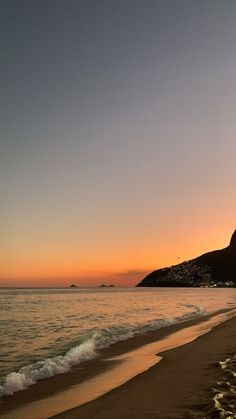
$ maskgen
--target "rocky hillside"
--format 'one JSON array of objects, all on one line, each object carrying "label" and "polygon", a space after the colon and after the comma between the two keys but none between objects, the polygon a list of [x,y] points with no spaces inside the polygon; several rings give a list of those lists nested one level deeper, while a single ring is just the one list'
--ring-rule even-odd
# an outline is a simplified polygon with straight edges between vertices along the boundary
[{"label": "rocky hillside", "polygon": [[162,268],[154,271],[147,275],[137,286],[146,287],[188,287],[211,286],[217,286],[221,287],[230,286],[232,287],[236,285],[236,229],[232,236],[230,243],[226,248],[209,252],[202,255],[194,259],[169,267]]}]

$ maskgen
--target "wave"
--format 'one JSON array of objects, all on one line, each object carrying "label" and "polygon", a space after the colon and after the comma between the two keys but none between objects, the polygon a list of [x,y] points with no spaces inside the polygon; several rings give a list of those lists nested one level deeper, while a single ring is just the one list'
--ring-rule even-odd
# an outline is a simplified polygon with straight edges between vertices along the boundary
[{"label": "wave", "polygon": [[233,356],[223,361],[219,362],[222,372],[222,379],[216,383],[212,391],[213,395],[213,402],[212,417],[217,418],[227,419],[236,418],[236,405],[235,401],[236,387],[236,353]]},{"label": "wave", "polygon": [[120,326],[113,326],[108,328],[91,330],[89,333],[81,337],[77,345],[68,350],[65,354],[52,357],[38,361],[20,368],[17,372],[11,372],[2,379],[0,383],[0,398],[6,395],[11,395],[16,392],[23,390],[34,384],[38,381],[51,377],[58,374],[62,374],[67,372],[74,366],[79,364],[84,361],[93,359],[97,356],[98,350],[105,348],[119,341],[126,340],[134,336],[150,331],[159,329],[185,320],[201,316],[205,313],[201,307],[191,306],[195,310],[180,317],[161,319],[156,320],[136,328],[127,328]]}]

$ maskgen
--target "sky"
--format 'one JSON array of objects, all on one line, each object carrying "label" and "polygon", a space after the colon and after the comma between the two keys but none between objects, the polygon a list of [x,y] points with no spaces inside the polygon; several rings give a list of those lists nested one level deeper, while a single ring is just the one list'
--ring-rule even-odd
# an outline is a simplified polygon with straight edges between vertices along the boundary
[{"label": "sky", "polygon": [[236,51],[236,1],[228,0],[0,0],[0,45],[1,57],[0,80],[1,102],[0,145],[0,185],[1,201],[0,224],[0,286],[66,286],[72,282],[82,286],[95,286],[102,283],[120,286],[133,286],[154,269],[189,259],[207,251],[226,246],[235,227],[236,180]]}]

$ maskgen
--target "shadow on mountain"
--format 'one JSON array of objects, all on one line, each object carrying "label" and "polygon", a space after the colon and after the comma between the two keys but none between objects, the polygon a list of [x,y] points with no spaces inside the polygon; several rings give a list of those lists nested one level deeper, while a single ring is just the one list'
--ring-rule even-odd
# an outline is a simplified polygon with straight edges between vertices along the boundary
[{"label": "shadow on mountain", "polygon": [[144,287],[226,287],[235,287],[236,283],[236,229],[232,236],[229,246],[223,249],[209,252],[191,260],[169,267],[162,268],[154,271],[147,275],[137,286]]}]

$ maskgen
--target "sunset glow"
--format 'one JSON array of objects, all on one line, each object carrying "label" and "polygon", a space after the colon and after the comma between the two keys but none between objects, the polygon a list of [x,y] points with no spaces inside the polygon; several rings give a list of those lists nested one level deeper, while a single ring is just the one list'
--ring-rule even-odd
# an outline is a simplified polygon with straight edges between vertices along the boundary
[{"label": "sunset glow", "polygon": [[120,286],[133,286],[149,272],[159,267],[175,264],[211,250],[226,246],[235,227],[235,202],[236,156],[235,81],[236,68],[235,51],[235,16],[229,2],[220,2],[216,8],[213,2],[132,2],[106,2],[104,9],[95,2],[70,2],[68,9],[66,2],[58,1],[55,9],[54,2],[46,2],[42,9],[39,2],[28,2],[26,15],[16,1],[14,15],[10,6],[4,3],[2,25],[2,62],[1,87],[2,110],[0,166],[1,204],[0,286],[66,286],[73,282],[81,286],[96,286],[102,283]]}]

